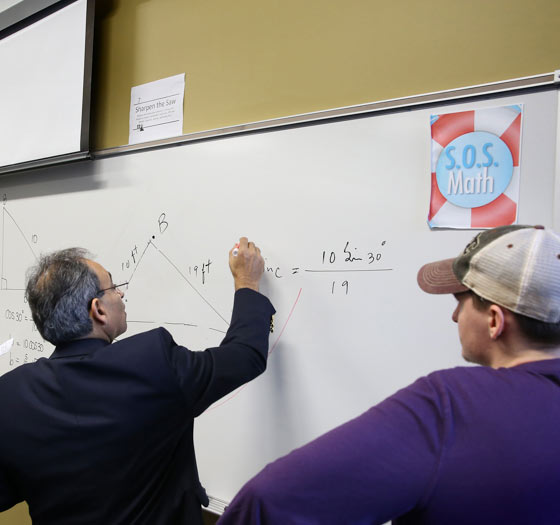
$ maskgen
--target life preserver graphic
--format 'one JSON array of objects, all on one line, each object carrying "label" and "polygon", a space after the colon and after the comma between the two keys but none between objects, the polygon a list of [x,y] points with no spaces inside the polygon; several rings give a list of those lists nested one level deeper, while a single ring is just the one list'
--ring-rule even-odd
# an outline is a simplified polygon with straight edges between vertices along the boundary
[{"label": "life preserver graphic", "polygon": [[496,108],[489,108],[432,116],[431,121],[432,142],[431,195],[428,222],[430,227],[487,228],[514,223],[516,219],[519,189],[519,158],[521,131],[522,107],[516,105]]}]

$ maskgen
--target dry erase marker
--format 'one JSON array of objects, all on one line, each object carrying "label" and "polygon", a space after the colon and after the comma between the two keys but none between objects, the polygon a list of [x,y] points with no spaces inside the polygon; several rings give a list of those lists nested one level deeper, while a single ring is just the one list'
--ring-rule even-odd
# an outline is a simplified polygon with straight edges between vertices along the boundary
[{"label": "dry erase marker", "polygon": [[232,251],[232,255],[235,256],[237,256],[239,252],[239,243],[237,243]]}]

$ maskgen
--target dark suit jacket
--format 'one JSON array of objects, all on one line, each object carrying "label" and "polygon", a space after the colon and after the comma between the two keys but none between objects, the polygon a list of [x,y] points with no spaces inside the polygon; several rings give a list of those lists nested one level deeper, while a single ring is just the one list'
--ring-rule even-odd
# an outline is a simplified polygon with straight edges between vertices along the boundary
[{"label": "dark suit jacket", "polygon": [[231,325],[220,347],[194,352],[176,344],[166,329],[160,328],[110,344],[98,339],[79,340],[58,346],[51,357],[19,367],[0,378],[0,510],[5,510],[23,500],[27,501],[34,524],[80,525],[146,524],[153,525],[202,523],[200,504],[209,502],[198,478],[193,443],[193,420],[216,400],[263,372],[266,366],[269,330],[274,309],[266,297],[248,289],[240,289],[235,295]]}]

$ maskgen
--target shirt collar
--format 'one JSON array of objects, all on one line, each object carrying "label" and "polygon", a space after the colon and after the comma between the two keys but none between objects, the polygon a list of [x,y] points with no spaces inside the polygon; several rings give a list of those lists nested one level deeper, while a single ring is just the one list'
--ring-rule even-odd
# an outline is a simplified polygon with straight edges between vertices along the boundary
[{"label": "shirt collar", "polygon": [[59,344],[49,359],[55,359],[87,355],[99,349],[112,344],[106,340],[95,338],[85,338]]},{"label": "shirt collar", "polygon": [[553,358],[551,359],[546,359],[534,361],[529,362],[520,364],[512,367],[513,370],[517,370],[522,369],[529,370],[538,373],[545,373],[554,372],[560,375],[560,358]]}]

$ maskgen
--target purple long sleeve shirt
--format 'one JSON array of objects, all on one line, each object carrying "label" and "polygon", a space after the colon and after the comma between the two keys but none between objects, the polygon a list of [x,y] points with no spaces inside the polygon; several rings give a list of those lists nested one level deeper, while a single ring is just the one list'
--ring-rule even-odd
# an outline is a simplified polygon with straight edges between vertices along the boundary
[{"label": "purple long sleeve shirt", "polygon": [[560,358],[524,364],[511,368],[462,367],[436,372],[418,380],[356,418],[270,464],[243,487],[219,521],[219,525],[250,524],[306,525],[381,524],[390,520],[399,525],[471,525],[475,524],[540,525],[560,524]]}]

